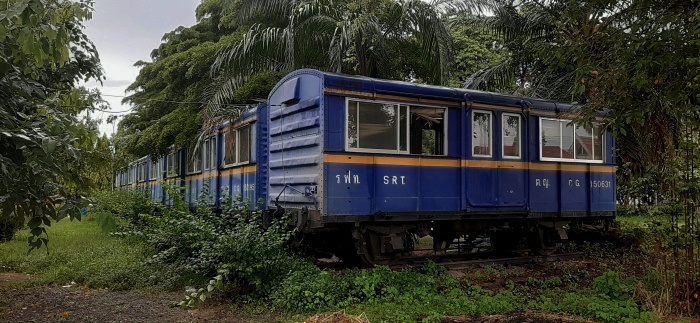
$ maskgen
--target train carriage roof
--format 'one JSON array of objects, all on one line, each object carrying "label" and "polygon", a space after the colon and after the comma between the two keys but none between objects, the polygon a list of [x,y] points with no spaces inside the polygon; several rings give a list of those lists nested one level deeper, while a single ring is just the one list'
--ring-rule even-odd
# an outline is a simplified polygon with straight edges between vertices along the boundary
[{"label": "train carriage roof", "polygon": [[283,78],[273,89],[272,93],[289,80],[304,74],[315,75],[322,78],[326,88],[357,92],[367,92],[392,95],[425,98],[459,102],[465,100],[478,103],[518,107],[525,105],[532,109],[560,112],[569,111],[573,104],[548,100],[473,90],[447,87],[373,78],[362,76],[355,76],[324,72],[313,69],[300,69],[292,72]]}]

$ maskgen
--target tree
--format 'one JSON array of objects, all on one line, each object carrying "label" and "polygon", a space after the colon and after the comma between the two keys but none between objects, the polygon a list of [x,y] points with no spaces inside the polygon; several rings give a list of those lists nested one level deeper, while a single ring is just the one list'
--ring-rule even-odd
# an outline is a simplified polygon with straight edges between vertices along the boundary
[{"label": "tree", "polygon": [[696,111],[698,74],[695,58],[699,55],[698,32],[698,3],[681,1],[661,2],[646,0],[622,1],[581,1],[555,0],[549,1],[482,1],[490,14],[478,16],[464,15],[465,20],[498,34],[511,54],[498,64],[477,73],[467,86],[485,90],[508,89],[511,93],[578,102],[583,122],[590,122],[594,115],[605,112],[608,123],[616,133],[619,162],[631,166],[630,176],[643,176],[649,173],[661,174],[667,152],[677,144],[681,120]]},{"label": "tree", "polygon": [[454,64],[449,85],[455,87],[462,87],[473,82],[473,75],[500,62],[509,55],[508,51],[500,41],[496,35],[487,30],[463,23],[454,25],[451,29],[451,33],[454,44]]},{"label": "tree", "polygon": [[197,9],[197,24],[190,27],[179,27],[163,36],[161,45],[151,53],[152,62],[139,61],[135,65],[141,68],[136,80],[126,90],[131,93],[122,101],[130,104],[134,107],[133,112],[125,117],[119,124],[119,130],[115,139],[117,150],[125,151],[134,156],[165,154],[171,145],[184,146],[196,135],[202,124],[200,113],[204,95],[213,80],[209,76],[209,70],[218,52],[225,46],[241,38],[236,24],[233,20],[231,12],[222,10],[222,0],[206,0]]},{"label": "tree", "polygon": [[64,184],[81,182],[81,175],[75,166],[79,162],[80,150],[75,144],[83,126],[78,119],[79,112],[95,108],[83,105],[86,101],[85,92],[74,86],[78,81],[93,78],[101,80],[102,72],[95,47],[82,32],[83,22],[91,17],[92,1],[40,0],[14,0],[5,2],[0,9],[0,116],[0,197],[1,219],[5,221],[12,219],[27,219],[32,236],[29,240],[32,249],[47,245],[46,231],[42,226],[67,216],[78,217],[80,206],[87,202],[82,197],[71,194]]},{"label": "tree", "polygon": [[210,116],[214,115],[219,105],[229,102],[236,90],[257,74],[272,71],[286,73],[299,68],[310,67],[328,71],[394,79],[415,80],[436,84],[446,84],[449,79],[450,65],[452,61],[452,41],[447,26],[441,18],[439,8],[432,4],[417,0],[362,0],[340,1],[325,0],[303,1],[268,0],[264,1],[243,1],[238,12],[240,24],[253,24],[240,42],[230,44],[220,52],[212,68],[212,74],[217,77],[217,86],[211,94],[210,105],[207,110]]}]

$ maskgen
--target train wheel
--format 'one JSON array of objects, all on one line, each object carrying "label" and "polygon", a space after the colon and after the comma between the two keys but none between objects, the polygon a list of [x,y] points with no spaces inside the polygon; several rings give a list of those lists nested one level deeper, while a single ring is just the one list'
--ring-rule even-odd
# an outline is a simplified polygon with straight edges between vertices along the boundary
[{"label": "train wheel", "polygon": [[408,230],[411,226],[403,227],[376,227],[373,229],[363,227],[354,230],[353,234],[357,240],[357,247],[358,253],[363,262],[368,266],[385,265],[391,265],[398,259],[410,253],[415,246],[415,240]]},{"label": "train wheel", "polygon": [[559,241],[557,237],[557,230],[549,228],[538,227],[531,230],[527,238],[528,243],[532,252],[539,255],[545,256],[552,255],[555,251],[557,242]]},{"label": "train wheel", "polygon": [[391,259],[386,257],[382,257],[380,250],[380,245],[381,235],[378,233],[371,230],[365,230],[365,232],[361,234],[359,241],[357,242],[358,246],[358,253],[361,259],[366,265],[371,267],[379,265],[391,265]]}]

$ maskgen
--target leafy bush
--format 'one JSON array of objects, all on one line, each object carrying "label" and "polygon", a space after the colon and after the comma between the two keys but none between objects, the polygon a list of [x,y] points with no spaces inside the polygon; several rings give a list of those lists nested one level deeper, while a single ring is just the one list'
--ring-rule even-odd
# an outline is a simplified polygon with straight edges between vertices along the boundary
[{"label": "leafy bush", "polygon": [[631,299],[629,292],[633,290],[633,286],[622,280],[619,273],[612,271],[608,271],[601,276],[595,279],[593,283],[594,290],[601,295],[603,295],[613,300],[626,300]]},{"label": "leafy bush", "polygon": [[140,192],[124,190],[122,191],[104,191],[97,194],[92,199],[94,205],[90,208],[89,213],[94,216],[103,231],[107,232],[118,231],[127,231],[134,228],[142,227],[146,224],[140,216],[142,214],[154,214],[161,206],[152,200],[145,194]]},{"label": "leafy bush", "polygon": [[[130,223],[118,235],[139,237],[154,248],[156,252],[149,262],[155,264],[173,265],[177,270],[213,277],[206,288],[201,288],[187,296],[187,304],[192,305],[198,300],[205,300],[213,292],[226,286],[229,281],[245,287],[256,297],[266,297],[289,273],[309,266],[309,262],[297,257],[289,256],[284,247],[292,235],[287,217],[276,220],[267,230],[263,230],[261,211],[248,209],[249,202],[231,200],[223,201],[221,213],[217,214],[211,210],[206,187],[191,211],[178,189],[165,185],[165,191],[172,197],[173,205],[155,207],[153,202],[143,200],[141,208],[125,205],[121,208],[117,208],[118,203],[111,203],[111,198],[106,199],[109,203],[103,203],[110,207],[101,206],[101,209],[112,210]],[[125,196],[113,196],[117,201]]]},{"label": "leafy bush", "polygon": [[0,242],[5,242],[11,240],[14,236],[17,231],[21,229],[24,225],[24,219],[23,217],[12,214],[4,216],[0,212]]}]

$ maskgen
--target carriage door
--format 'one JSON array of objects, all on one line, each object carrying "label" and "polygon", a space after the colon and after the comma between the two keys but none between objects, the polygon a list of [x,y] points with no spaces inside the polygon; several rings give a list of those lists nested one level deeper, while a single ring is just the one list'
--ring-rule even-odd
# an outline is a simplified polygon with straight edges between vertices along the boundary
[{"label": "carriage door", "polygon": [[501,120],[501,138],[500,147],[503,161],[499,163],[498,173],[499,181],[499,206],[503,207],[518,206],[524,206],[526,203],[526,187],[525,183],[527,170],[523,161],[523,127],[521,115],[517,114],[503,113]]},{"label": "carriage door", "polygon": [[471,114],[471,155],[472,159],[468,161],[468,167],[466,180],[467,186],[467,200],[469,204],[474,207],[488,207],[490,208],[498,206],[498,170],[496,167],[497,162],[493,161],[495,155],[494,144],[494,129],[495,125],[493,112],[487,111],[473,110]]}]

